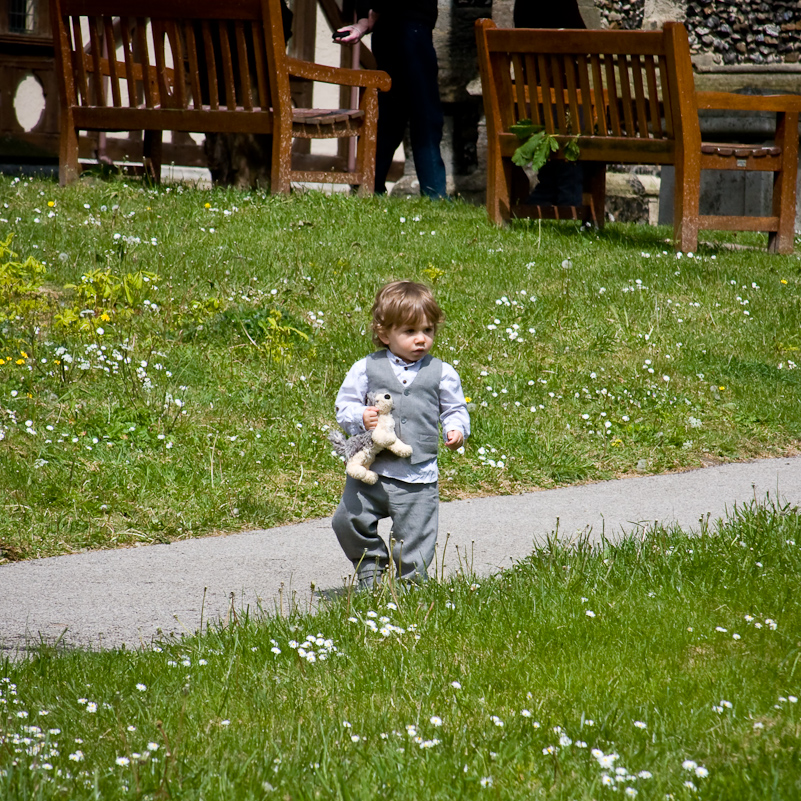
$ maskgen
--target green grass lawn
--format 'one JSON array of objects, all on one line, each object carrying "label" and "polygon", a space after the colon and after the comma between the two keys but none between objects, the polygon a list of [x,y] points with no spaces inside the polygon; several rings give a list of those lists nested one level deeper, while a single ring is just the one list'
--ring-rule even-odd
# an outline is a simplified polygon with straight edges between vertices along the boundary
[{"label": "green grass lawn", "polygon": [[[726,237],[691,254],[673,254],[668,229],[612,224],[599,233],[568,223],[490,227],[482,209],[460,204],[299,194],[288,197],[89,179],[63,190],[50,181],[0,178],[0,470],[0,562],[267,526],[330,514],[339,498],[344,474],[324,435],[334,423],[333,398],[349,365],[369,351],[368,314],[376,289],[389,279],[410,278],[432,284],[448,317],[434,351],[457,367],[472,407],[473,434],[463,454],[442,452],[441,493],[445,499],[530,489],[796,451],[800,435],[798,350],[801,346],[801,265],[797,257],[768,256],[760,236]],[[44,645],[27,660],[0,662],[0,799],[449,799],[796,799],[800,796],[801,520],[795,507],[753,506],[695,537],[661,527],[616,545],[549,545],[495,577],[462,574],[401,592],[398,588],[328,600],[316,614],[244,615],[199,634],[136,651],[65,652]]]},{"label": "green grass lawn", "polygon": [[601,233],[569,223],[490,226],[483,209],[464,204],[305,194],[284,197],[177,186],[150,188],[134,180],[84,181],[63,190],[52,181],[0,178],[0,242],[12,236],[0,264],[0,561],[199,536],[211,532],[271,526],[331,514],[345,477],[324,436],[334,421],[333,399],[348,367],[371,349],[367,326],[374,291],[389,279],[408,278],[431,283],[448,317],[434,352],[457,367],[471,401],[473,433],[464,454],[441,453],[441,495],[447,499],[490,493],[508,493],[643,472],[658,472],[725,460],[794,452],[801,434],[799,349],[801,345],[801,262],[764,253],[764,236],[744,235],[677,257],[663,228],[611,224]]},{"label": "green grass lawn", "polygon": [[24,662],[0,664],[0,797],[7,801],[35,799],[364,799],[582,799],[797,799],[801,794],[801,604],[797,586],[801,567],[801,520],[796,509],[753,505],[696,538],[661,527],[617,545],[564,549],[554,543],[492,578],[465,575],[407,590],[340,597],[312,616],[300,612],[265,618],[238,616],[227,626],[139,651],[57,653],[46,646]]}]

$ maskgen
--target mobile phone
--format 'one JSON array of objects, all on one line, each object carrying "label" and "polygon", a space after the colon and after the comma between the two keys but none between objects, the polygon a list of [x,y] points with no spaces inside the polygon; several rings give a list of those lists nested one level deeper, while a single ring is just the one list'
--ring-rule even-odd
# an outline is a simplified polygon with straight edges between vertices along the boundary
[{"label": "mobile phone", "polygon": [[349,30],[341,31],[337,30],[332,33],[332,39],[337,40],[347,37],[352,32]]}]

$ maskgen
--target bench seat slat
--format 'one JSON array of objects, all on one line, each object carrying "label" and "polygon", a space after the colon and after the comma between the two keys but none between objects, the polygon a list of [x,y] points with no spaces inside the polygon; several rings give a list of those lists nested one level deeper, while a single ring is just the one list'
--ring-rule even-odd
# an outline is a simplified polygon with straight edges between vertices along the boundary
[{"label": "bench seat slat", "polygon": [[782,152],[781,148],[773,146],[752,145],[748,146],[724,144],[704,143],[701,146],[701,154],[725,157],[748,158],[755,158],[776,157],[780,156]]},{"label": "bench seat slat", "polygon": [[269,133],[273,131],[273,119],[270,113],[251,112],[245,117],[242,110],[229,110],[223,107],[215,109],[207,106],[196,109],[151,108],[143,107],[114,109],[102,107],[83,107],[75,110],[74,115],[76,126],[86,130],[115,131],[142,130],[166,130],[192,133],[221,132]]}]

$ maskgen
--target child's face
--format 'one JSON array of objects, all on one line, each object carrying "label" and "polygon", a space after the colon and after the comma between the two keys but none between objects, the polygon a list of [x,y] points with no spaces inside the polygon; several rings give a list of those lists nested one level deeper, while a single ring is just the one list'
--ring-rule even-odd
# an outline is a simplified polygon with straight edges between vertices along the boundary
[{"label": "child's face", "polygon": [[390,350],[395,355],[409,362],[416,362],[425,357],[433,346],[435,330],[426,318],[418,321],[398,326],[394,326],[383,333],[379,334],[379,338]]}]

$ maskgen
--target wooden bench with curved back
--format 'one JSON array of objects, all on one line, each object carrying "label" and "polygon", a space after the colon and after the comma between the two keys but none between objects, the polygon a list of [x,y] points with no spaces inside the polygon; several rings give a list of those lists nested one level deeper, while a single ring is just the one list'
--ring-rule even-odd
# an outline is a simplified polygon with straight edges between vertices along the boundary
[{"label": "wooden bench with curved back", "polygon": [[[50,0],[61,108],[60,180],[63,185],[79,176],[78,131],[144,131],[145,160],[158,180],[161,163],[161,136],[163,131],[272,134],[271,192],[288,192],[292,181],[334,183],[357,186],[361,195],[374,192],[378,90],[388,91],[391,79],[385,72],[328,67],[287,57],[279,0]],[[357,141],[355,170],[305,170],[292,168],[292,138],[316,139],[356,137]],[[292,107],[289,77],[360,88],[358,109],[301,109]]]},{"label": "wooden bench with curved back", "polygon": [[[670,165],[675,166],[674,245],[678,251],[695,251],[700,229],[768,232],[770,251],[785,253],[793,252],[798,158],[798,126],[801,98],[794,95],[759,96],[696,91],[687,34],[681,23],[668,23],[659,31],[500,29],[489,19],[475,22],[488,138],[487,207],[490,219],[499,224],[512,217],[583,218],[604,225],[605,173],[607,163]],[[510,158],[521,143],[510,127],[524,118],[542,126],[563,148],[554,157],[564,158],[564,146],[578,135],[579,160],[584,164],[585,188],[582,207],[550,207],[527,204],[530,182]],[[700,215],[699,206],[702,169],[773,172],[772,210],[769,216]],[[706,143],[702,140],[698,110],[758,111],[776,113],[775,137],[772,145]]]}]

